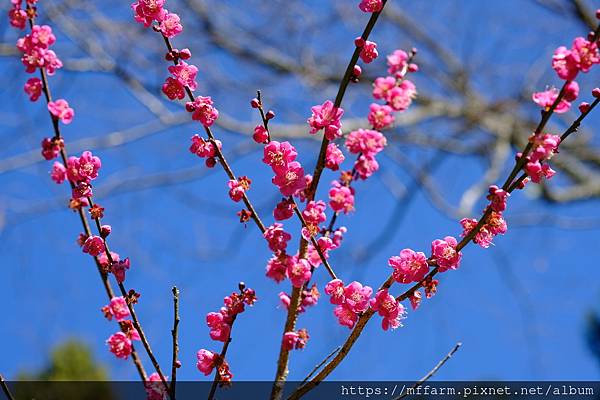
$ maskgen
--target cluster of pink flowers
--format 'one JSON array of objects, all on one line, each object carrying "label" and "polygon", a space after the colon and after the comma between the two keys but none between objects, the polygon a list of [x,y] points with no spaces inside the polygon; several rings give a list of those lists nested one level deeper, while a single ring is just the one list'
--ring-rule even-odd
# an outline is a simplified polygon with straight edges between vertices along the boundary
[{"label": "cluster of pink flowers", "polygon": [[108,338],[106,342],[109,348],[109,351],[114,354],[117,358],[126,359],[130,356],[133,350],[133,340],[140,340],[140,337],[131,320],[124,320],[119,322],[121,329],[120,331],[115,333]]},{"label": "cluster of pink flowers", "polygon": [[202,349],[197,352],[197,363],[196,365],[199,371],[203,373],[206,376],[210,375],[215,368],[217,368],[217,373],[219,377],[219,382],[230,382],[233,376],[231,372],[228,364],[226,360],[217,353],[204,349]]},{"label": "cluster of pink flowers", "polygon": [[561,46],[556,49],[552,58],[552,67],[561,79],[569,81],[575,79],[579,72],[588,72],[593,65],[600,63],[600,55],[597,41],[592,41],[582,37],[578,37],[574,39],[571,49],[567,49],[565,46]]},{"label": "cluster of pink flowers", "polygon": [[[245,311],[245,305],[253,306],[257,299],[253,289],[247,288],[241,283],[239,293],[235,292],[224,298],[224,306],[217,312],[209,312],[206,316],[207,325],[210,329],[210,336],[212,340],[223,342],[229,340],[232,325],[237,315]],[[197,354],[198,361],[197,366],[198,370],[208,376],[216,366],[221,380],[222,381],[229,381],[233,377],[227,363],[217,354],[205,349],[200,349]]]},{"label": "cluster of pink flowers", "polygon": [[374,42],[366,40],[361,37],[357,37],[354,42],[357,48],[361,49],[360,50],[359,56],[362,61],[368,64],[374,61],[378,56],[377,44]]},{"label": "cluster of pink flowers", "polygon": [[294,146],[287,142],[270,141],[264,148],[264,153],[263,162],[271,167],[275,175],[271,181],[277,186],[283,196],[290,196],[297,195],[298,192],[306,188],[306,179],[304,174],[304,170],[299,162],[295,160],[298,154]]},{"label": "cluster of pink flowers", "polygon": [[376,159],[376,155],[383,150],[387,143],[385,136],[380,132],[376,130],[371,130],[359,129],[349,133],[346,138],[345,145],[349,152],[357,155],[357,159],[354,165],[354,170],[358,178],[362,179],[366,179],[379,169],[379,165]]},{"label": "cluster of pink flowers", "polygon": [[211,168],[216,164],[217,146],[220,150],[222,146],[220,140],[210,141],[205,141],[201,136],[197,135],[192,136],[189,151],[194,154],[201,158],[206,158],[206,165]]},{"label": "cluster of pink flowers", "polygon": [[335,316],[337,317],[340,324],[349,328],[353,328],[360,314],[364,312],[369,308],[370,300],[373,291],[371,287],[363,285],[355,280],[346,286],[341,279],[334,279],[327,284],[325,288],[325,293],[330,296],[330,302],[337,306],[334,311]]},{"label": "cluster of pink flowers", "polygon": [[[479,230],[473,239],[474,242],[484,248],[488,248],[492,243],[494,237],[499,234],[505,234],[508,228],[506,222],[503,218],[501,212],[491,211],[484,225]],[[463,228],[463,232],[460,236],[464,237],[470,234],[477,225],[479,221],[476,219],[463,218],[460,222]]]},{"label": "cluster of pink flowers", "polygon": [[[554,109],[554,112],[559,113],[565,113],[570,109],[572,102],[579,96],[579,85],[574,81],[570,81],[565,86],[564,94],[563,96]],[[560,94],[557,88],[552,87],[544,91],[534,93],[532,96],[533,101],[546,111],[550,109]]]},{"label": "cluster of pink flowers", "polygon": [[347,186],[343,185],[338,181],[333,181],[331,189],[329,191],[329,204],[332,210],[337,213],[340,212],[347,214],[353,210],[354,210],[354,190],[351,186]]},{"label": "cluster of pink flowers", "polygon": [[25,68],[27,73],[33,73],[39,68],[44,68],[49,75],[53,75],[57,69],[62,68],[62,63],[54,51],[49,48],[55,43],[56,38],[52,31],[51,27],[44,25],[33,25],[31,32],[23,37],[18,39],[16,45],[17,49],[23,54],[21,60]]},{"label": "cluster of pink flowers", "polygon": [[245,311],[245,305],[253,305],[256,301],[256,296],[254,290],[246,288],[239,293],[235,292],[224,298],[224,306],[217,312],[209,312],[206,317],[207,324],[210,329],[210,336],[212,340],[224,342],[228,340],[231,330],[231,324],[237,315]]},{"label": "cluster of pink flowers", "polygon": [[23,0],[11,0],[12,6],[8,13],[10,25],[16,28],[21,30],[25,29],[26,24],[28,19],[28,12],[26,11],[34,12],[34,7],[38,0],[26,0],[27,11],[22,8],[23,4]]},{"label": "cluster of pink flowers", "polygon": [[551,169],[549,165],[542,162],[549,160],[554,154],[558,152],[558,148],[561,142],[560,136],[549,134],[538,134],[536,135],[531,135],[528,141],[532,144],[532,148],[526,159],[526,163],[524,169],[533,182],[538,183],[544,178],[549,180],[555,173],[555,171]]},{"label": "cluster of pink flowers", "polygon": [[155,28],[166,37],[171,38],[179,34],[183,31],[183,27],[180,22],[180,18],[176,13],[171,13],[166,9],[164,8],[165,0],[139,0],[131,5],[135,15],[134,16],[136,21],[143,24],[147,27],[150,27],[155,21],[157,24]]},{"label": "cluster of pink flowers", "polygon": [[328,100],[321,105],[312,106],[312,115],[307,121],[310,127],[310,133],[314,134],[323,129],[326,137],[329,141],[334,139],[342,136],[341,126],[342,127],[341,121],[344,111],[341,107],[335,107],[334,103]]},{"label": "cluster of pink flowers", "polygon": [[387,289],[384,289],[377,292],[374,298],[373,297],[370,301],[371,308],[381,316],[382,316],[382,327],[384,330],[395,329],[402,325],[400,321],[405,317],[406,312],[403,305],[396,300],[393,296],[389,294]]}]

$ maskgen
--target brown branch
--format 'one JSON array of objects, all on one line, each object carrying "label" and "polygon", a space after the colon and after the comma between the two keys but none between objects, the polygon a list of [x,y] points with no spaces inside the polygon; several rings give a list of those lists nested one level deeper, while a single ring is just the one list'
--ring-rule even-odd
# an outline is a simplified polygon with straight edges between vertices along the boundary
[{"label": "brown branch", "polygon": [[180,365],[178,358],[179,349],[178,338],[178,328],[180,320],[179,313],[179,291],[175,285],[172,289],[173,296],[174,312],[174,319],[172,332],[172,362],[171,377],[170,390],[171,394],[170,396],[172,400],[176,400],[176,378],[177,370]]},{"label": "brown branch", "polygon": [[[413,385],[412,389],[416,389],[432,377],[459,349],[463,345],[459,341],[453,348],[443,359],[439,361],[437,365],[423,377]],[[408,392],[394,399],[395,400],[399,400],[408,396]]]}]

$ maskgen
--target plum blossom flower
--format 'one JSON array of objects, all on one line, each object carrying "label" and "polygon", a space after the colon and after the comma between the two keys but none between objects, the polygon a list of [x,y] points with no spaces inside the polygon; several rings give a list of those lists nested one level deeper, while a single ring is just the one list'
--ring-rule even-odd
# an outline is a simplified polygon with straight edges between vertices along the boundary
[{"label": "plum blossom flower", "polygon": [[345,302],[345,298],[344,283],[339,279],[334,279],[327,284],[325,288],[325,293],[330,296],[330,301],[332,304],[339,305],[343,304]]},{"label": "plum blossom flower", "polygon": [[329,141],[341,136],[341,119],[345,111],[340,107],[335,107],[333,102],[327,100],[321,105],[312,106],[312,115],[307,122],[311,128],[309,133],[314,134],[323,128],[325,131],[325,136]]},{"label": "plum blossom flower", "polygon": [[393,109],[389,106],[374,103],[370,105],[370,111],[367,118],[370,123],[374,129],[380,130],[389,127],[394,121]]},{"label": "plum blossom flower", "polygon": [[370,13],[379,12],[382,10],[383,6],[383,1],[381,0],[362,0],[359,4],[359,6],[360,10],[366,13]]},{"label": "plum blossom flower", "polygon": [[[187,87],[192,90],[196,90],[197,86],[196,77],[198,72],[198,68],[194,65],[190,65],[183,61],[181,61],[176,65],[168,66],[168,70],[178,82],[182,85]],[[206,101],[207,98],[202,98]],[[210,101],[211,106],[213,101]]]},{"label": "plum blossom flower", "polygon": [[69,124],[72,122],[74,115],[74,109],[70,108],[68,102],[63,99],[57,99],[59,100],[49,102],[47,106],[48,109],[51,114],[65,124]]},{"label": "plum blossom flower", "polygon": [[166,17],[167,11],[163,7],[166,0],[138,0],[131,5],[131,7],[134,11],[135,15],[134,16],[136,21],[140,23],[144,24],[145,27],[150,27],[154,21],[160,22]]},{"label": "plum blossom flower", "polygon": [[361,155],[356,161],[354,167],[358,177],[363,180],[367,179],[369,177],[379,169],[379,165],[374,156],[366,155]]},{"label": "plum blossom flower", "polygon": [[130,338],[126,334],[122,332],[117,332],[109,337],[109,339],[105,342],[108,344],[110,352],[114,354],[117,358],[126,359],[131,355],[132,351],[132,342]]},{"label": "plum blossom flower", "polygon": [[122,321],[131,315],[125,298],[121,296],[118,297],[113,297],[110,302],[106,307],[110,314],[111,318],[114,317],[116,321]]},{"label": "plum blossom flower", "polygon": [[303,286],[307,282],[310,280],[312,274],[310,265],[306,259],[293,259],[287,265],[287,275],[291,282],[294,287],[299,288]]},{"label": "plum blossom flower", "polygon": [[294,204],[287,199],[282,199],[276,206],[276,207],[273,211],[274,218],[278,221],[286,220],[292,217],[294,213]]},{"label": "plum blossom flower", "polygon": [[198,96],[194,102],[190,102],[186,103],[186,109],[192,112],[192,119],[195,120],[200,121],[203,126],[208,127],[212,126],[214,122],[218,119],[219,113],[217,109],[213,106],[213,102],[211,97],[206,97]]},{"label": "plum blossom flower", "polygon": [[276,253],[284,253],[287,247],[287,242],[291,239],[291,235],[283,230],[283,225],[279,223],[275,223],[267,228],[263,235],[267,241],[270,249]]},{"label": "plum blossom flower", "polygon": [[271,167],[276,174],[280,174],[285,172],[289,164],[295,160],[298,154],[294,146],[287,142],[272,141],[263,148],[263,162]]},{"label": "plum blossom flower", "polygon": [[160,30],[165,37],[170,38],[174,37],[178,35],[183,31],[183,27],[180,21],[180,16],[174,13],[167,13],[164,17],[159,26]]},{"label": "plum blossom flower", "polygon": [[400,320],[404,318],[405,310],[404,306],[397,301],[393,296],[389,294],[387,289],[384,289],[377,292],[374,298],[370,300],[371,308],[383,317],[382,322],[382,327],[384,330],[395,329],[401,325]]},{"label": "plum blossom flower", "polygon": [[304,170],[299,162],[294,161],[288,164],[283,172],[276,174],[272,181],[279,189],[282,195],[287,196],[291,196],[306,188],[306,181],[304,175]]},{"label": "plum blossom flower", "polygon": [[13,7],[9,12],[9,19],[10,25],[16,28],[21,30],[25,29],[26,24],[27,20],[27,13],[23,10],[19,8],[15,7]]},{"label": "plum blossom flower", "polygon": [[104,242],[102,238],[98,236],[89,236],[85,241],[82,248],[83,252],[95,257],[97,256],[105,250]]},{"label": "plum blossom flower", "polygon": [[373,62],[378,56],[377,45],[375,42],[369,41],[365,41],[363,46],[361,46],[361,51],[359,55],[363,62],[368,63],[366,64]]},{"label": "plum blossom flower", "polygon": [[386,77],[379,77],[375,79],[373,86],[373,90],[372,94],[375,99],[380,99],[385,101],[389,101],[390,96],[390,92],[396,85],[396,79],[392,76],[388,76]]},{"label": "plum blossom flower", "polygon": [[287,274],[287,266],[290,260],[289,256],[283,255],[275,256],[268,260],[266,268],[266,276],[278,283],[282,281],[286,278]]},{"label": "plum blossom flower", "polygon": [[202,349],[197,352],[197,369],[201,372],[206,376],[211,374],[215,366],[218,359],[219,359],[218,354],[205,349]]},{"label": "plum blossom flower", "polygon": [[180,100],[184,98],[186,93],[183,85],[176,79],[172,77],[168,77],[165,82],[162,86],[162,90],[165,95],[171,100],[179,99]]},{"label": "plum blossom flower", "polygon": [[540,183],[544,179],[550,179],[554,176],[556,172],[547,164],[542,164],[538,161],[534,162],[529,162],[525,165],[524,170],[534,183]]},{"label": "plum blossom flower", "polygon": [[571,51],[574,57],[577,61],[578,69],[584,73],[589,71],[591,67],[595,64],[600,63],[600,56],[597,43],[594,41],[589,41],[582,37],[576,37],[573,42]]},{"label": "plum blossom flower", "polygon": [[24,86],[24,90],[27,94],[29,96],[30,100],[34,102],[38,100],[41,95],[42,91],[42,81],[38,78],[31,78],[29,79],[28,79]]},{"label": "plum blossom flower", "polygon": [[130,262],[129,258],[125,258],[124,260],[113,260],[116,262],[111,265],[111,271],[115,277],[117,281],[117,282],[122,283],[125,279],[126,271],[130,269]]},{"label": "plum blossom flower", "polygon": [[[167,390],[162,382],[162,380],[157,372],[153,372],[148,378],[146,382],[144,382],[144,387],[147,396],[147,400],[164,400],[167,396]],[[167,379],[166,375],[164,378]]]},{"label": "plum blossom flower", "polygon": [[384,135],[380,132],[373,130],[358,129],[349,133],[346,138],[345,143],[346,148],[353,154],[362,154],[368,156],[373,156],[382,151],[387,144],[387,141]]},{"label": "plum blossom flower", "polygon": [[411,249],[402,249],[399,256],[393,256],[388,260],[388,264],[394,269],[393,276],[396,281],[401,283],[418,282],[422,280],[429,271],[429,265],[426,257],[423,252],[416,252]]},{"label": "plum blossom flower", "polygon": [[73,182],[81,182],[88,183],[98,177],[98,172],[101,167],[101,161],[99,157],[95,156],[89,151],[84,151],[80,157],[71,156],[67,161],[67,175],[69,180]]},{"label": "plum blossom flower", "polygon": [[283,338],[282,344],[285,349],[289,350],[298,349],[303,349],[306,345],[307,340],[308,341],[309,337],[308,333],[306,329],[301,329],[296,332],[291,331],[284,333]]},{"label": "plum blossom flower", "polygon": [[356,313],[364,312],[368,308],[369,302],[370,297],[372,293],[372,288],[368,286],[363,286],[360,282],[354,281],[347,285],[344,290],[345,302],[344,304],[351,310]]},{"label": "plum blossom flower", "polygon": [[334,310],[334,315],[337,317],[340,324],[349,328],[353,328],[358,319],[358,315],[353,311],[345,303],[337,306]]},{"label": "plum blossom flower", "polygon": [[339,148],[337,144],[333,143],[329,143],[327,148],[325,162],[325,167],[330,169],[333,171],[337,171],[340,165],[345,159],[345,158],[342,152]]},{"label": "plum blossom flower", "polygon": [[439,272],[444,272],[450,269],[456,270],[459,267],[462,256],[462,252],[456,250],[457,241],[454,237],[448,236],[443,239],[437,239],[432,242],[431,247],[432,251],[431,252],[438,266]]},{"label": "plum blossom flower", "polygon": [[[557,98],[559,93],[558,89],[554,88],[551,88],[545,91],[533,93],[532,98],[535,103],[541,107],[546,111],[550,110]],[[568,111],[571,105],[571,103],[563,98],[562,98],[557,105],[554,110],[554,112],[559,113],[564,113]]]},{"label": "plum blossom flower", "polygon": [[[210,158],[216,156],[216,150],[215,146],[212,141],[207,141],[203,139],[203,138],[196,134],[191,139],[192,144],[189,149],[191,153],[195,154],[202,158]],[[216,139],[217,146],[220,148],[222,143]]]},{"label": "plum blossom flower", "polygon": [[398,86],[396,86],[389,91],[389,97],[387,101],[394,111],[401,112],[406,110],[411,105],[412,101],[417,95],[416,86],[411,81],[407,80],[403,80]]},{"label": "plum blossom flower", "polygon": [[406,67],[408,63],[409,58],[408,54],[404,51],[399,49],[387,56],[388,71],[390,75],[395,75],[401,77],[399,73],[403,71]]},{"label": "plum blossom flower", "polygon": [[493,210],[497,212],[503,212],[506,208],[507,199],[511,194],[495,185],[489,186],[489,193],[487,199],[491,201],[490,205]]},{"label": "plum blossom flower", "polygon": [[352,188],[342,185],[338,182],[334,181],[332,187],[329,192],[329,204],[334,212],[342,212],[346,214],[354,210],[354,194]]},{"label": "plum blossom flower", "polygon": [[43,157],[47,160],[51,160],[57,157],[61,149],[64,145],[63,139],[49,138],[44,138],[41,143],[42,150],[41,153]]},{"label": "plum blossom flower", "polygon": [[578,63],[576,58],[572,51],[563,46],[561,46],[556,49],[552,58],[552,67],[556,72],[559,78],[566,80],[571,80],[575,79],[579,71]]},{"label": "plum blossom flower", "polygon": [[246,191],[250,188],[251,181],[247,176],[243,176],[235,180],[228,180],[229,194],[230,198],[235,202],[241,201]]},{"label": "plum blossom flower", "polygon": [[257,143],[261,144],[267,142],[269,137],[267,129],[262,125],[257,125],[254,130],[253,136],[253,140]]},{"label": "plum blossom flower", "polygon": [[64,182],[66,180],[67,176],[66,169],[62,163],[55,161],[53,164],[52,171],[51,169],[50,176],[51,178],[55,183],[60,184]]},{"label": "plum blossom flower", "polygon": [[206,317],[207,326],[211,329],[209,334],[211,338],[216,341],[226,342],[229,338],[231,327],[229,323],[225,320],[225,316],[220,312],[209,312]]}]

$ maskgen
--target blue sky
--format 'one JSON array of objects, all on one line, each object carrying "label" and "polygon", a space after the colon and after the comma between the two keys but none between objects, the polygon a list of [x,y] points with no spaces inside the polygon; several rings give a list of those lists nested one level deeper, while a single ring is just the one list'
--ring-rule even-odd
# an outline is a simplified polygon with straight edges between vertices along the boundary
[{"label": "blue sky", "polygon": [[[598,364],[586,347],[584,332],[586,314],[597,307],[600,293],[590,252],[598,242],[598,229],[566,230],[542,223],[511,229],[488,250],[467,246],[460,270],[443,274],[437,295],[409,314],[401,329],[383,333],[376,317],[331,379],[392,380],[415,379],[423,375],[460,340],[464,346],[438,374],[437,379],[460,380],[492,379],[507,380],[549,379],[598,380]],[[236,320],[228,359],[236,380],[272,380],[285,316],[278,304],[278,291],[289,291],[289,283],[277,285],[263,276],[269,252],[254,225],[241,226],[234,215],[240,209],[228,199],[224,174],[218,168],[204,175],[201,162],[187,151],[189,137],[199,129],[191,123],[169,128],[122,146],[95,150],[104,160],[98,185],[170,171],[196,171],[190,179],[176,184],[141,190],[130,181],[96,200],[107,209],[105,221],[114,227],[109,241],[116,252],[133,260],[126,284],[142,293],[137,313],[164,369],[170,360],[172,313],[171,286],[181,289],[181,380],[205,379],[195,368],[195,352],[201,348],[220,350],[220,343],[210,341],[203,316],[221,306],[223,297],[235,289],[240,279],[255,289],[260,300]],[[52,347],[73,336],[90,345],[96,357],[110,369],[111,378],[124,380],[137,378],[132,363],[114,359],[103,343],[117,328],[103,318],[100,309],[107,302],[93,263],[74,243],[81,229],[76,215],[59,204],[66,202],[66,187],[53,184],[47,176],[50,164],[41,162],[0,174],[0,253],[0,289],[3,312],[0,333],[0,372],[8,376],[43,365]],[[553,29],[560,19],[526,1],[509,1],[503,7],[466,1],[464,9],[443,1],[432,11],[421,5],[406,6],[417,21],[431,21],[438,33],[453,32],[447,43],[459,55],[468,56],[476,84],[490,97],[514,94],[523,86],[523,70],[582,32],[581,25],[565,23],[560,31]],[[458,223],[439,211],[422,191],[415,195],[386,242],[358,264],[355,256],[392,216],[396,200],[378,177],[358,184],[357,213],[341,220],[349,230],[343,248],[332,256],[332,264],[345,281],[356,279],[375,287],[390,273],[386,260],[406,247],[427,251],[431,240],[460,233]],[[54,92],[76,107],[75,121],[63,129],[67,141],[95,137],[152,120],[151,114],[110,74],[59,71],[51,81]],[[31,104],[20,91],[26,75],[15,57],[1,57],[0,160],[37,148],[51,127],[41,103]],[[254,96],[253,73],[232,63],[231,58],[185,32],[176,43],[191,43],[203,51],[194,53],[201,68],[213,56],[213,70],[199,77],[202,91],[213,94],[220,108],[242,120],[257,122],[246,102]],[[332,307],[324,296],[319,305],[300,317],[298,326],[308,328],[312,338],[305,350],[292,353],[290,378],[301,379],[350,332],[335,321]],[[278,121],[301,123],[307,116],[310,104],[323,101],[330,91],[298,89],[297,84],[275,76],[264,98],[278,112]],[[445,156],[435,176],[443,184],[446,200],[454,204],[485,169],[476,158]],[[254,179],[250,195],[266,220],[278,197],[257,148],[233,163],[235,172]],[[598,215],[597,200],[550,207],[530,192],[513,195],[506,221],[527,214],[551,214],[577,219]],[[333,51],[346,60],[354,36],[366,18],[355,9],[358,26],[332,26],[330,34],[345,41],[310,41],[321,52]],[[360,116],[364,111],[366,90],[350,87],[348,116]],[[310,140],[295,141],[307,170],[312,169],[318,144]],[[237,94],[214,82],[216,71],[240,77],[242,89]],[[217,131],[228,155],[249,136]],[[382,171],[391,172],[407,187],[412,179],[382,155]],[[80,51],[61,33],[58,52],[76,58]],[[388,50],[395,46],[382,28],[373,35]],[[558,83],[549,70],[549,61],[537,87]],[[3,19],[0,25],[4,42],[11,43],[16,37]],[[406,146],[401,149],[415,161],[431,155]],[[127,19],[129,6],[115,3],[115,18]],[[599,74],[588,74],[581,83],[583,92],[589,90]],[[144,80],[158,86],[164,77],[148,73]],[[322,269],[315,276],[321,290],[328,278]],[[434,91],[431,84],[417,77],[417,84]],[[598,116],[585,123],[588,129],[598,125]],[[372,71],[383,72],[382,57]],[[336,177],[331,172],[322,180],[325,184]],[[452,16],[457,25],[442,25]],[[408,38],[400,36],[396,41],[408,44]],[[146,30],[147,40],[158,37]],[[179,107],[165,103],[171,111]]]}]

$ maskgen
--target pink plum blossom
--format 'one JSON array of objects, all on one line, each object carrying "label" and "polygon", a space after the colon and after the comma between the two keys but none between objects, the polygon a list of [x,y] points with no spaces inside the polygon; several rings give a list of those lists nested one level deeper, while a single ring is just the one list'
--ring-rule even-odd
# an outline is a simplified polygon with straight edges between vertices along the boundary
[{"label": "pink plum blossom", "polygon": [[431,252],[438,266],[439,272],[444,272],[450,269],[456,270],[459,266],[462,255],[461,251],[456,251],[457,241],[454,237],[448,236],[443,239],[437,239],[432,242],[431,247]]},{"label": "pink plum blossom", "polygon": [[51,114],[65,124],[69,124],[72,122],[74,115],[74,109],[70,108],[68,102],[63,99],[57,99],[59,100],[49,102],[47,106],[48,109]]},{"label": "pink plum blossom", "polygon": [[279,187],[281,194],[285,196],[291,196],[302,190],[306,187],[306,181],[304,175],[304,170],[299,162],[293,161],[286,166],[285,170],[279,173],[272,179],[273,184]]},{"label": "pink plum blossom", "polygon": [[377,45],[375,42],[369,41],[365,41],[363,47],[362,45],[361,51],[359,55],[363,62],[368,63],[366,64],[373,62],[378,56]]},{"label": "pink plum blossom", "polygon": [[95,257],[105,250],[104,242],[102,238],[98,236],[89,236],[85,241],[82,248],[83,252]]},{"label": "pink plum blossom", "polygon": [[218,118],[219,114],[218,110],[214,106],[211,97],[206,97],[198,96],[194,102],[190,102],[186,103],[186,109],[191,110],[192,114],[192,119],[199,121],[203,126],[208,127],[212,126]]},{"label": "pink plum blossom", "polygon": [[345,111],[340,107],[335,107],[333,102],[327,100],[321,105],[314,106],[311,108],[312,112],[312,116],[307,121],[311,128],[309,133],[314,134],[323,128],[325,131],[325,136],[329,141],[341,136],[341,119]]},{"label": "pink plum blossom", "polygon": [[132,342],[130,338],[126,334],[122,332],[117,332],[109,337],[109,339],[105,342],[108,344],[110,352],[114,354],[117,358],[126,359],[131,355],[132,351]]},{"label": "pink plum blossom", "polygon": [[211,374],[215,366],[216,362],[218,358],[218,354],[205,349],[202,349],[197,352],[197,369],[201,372],[206,376]]},{"label": "pink plum blossom", "polygon": [[60,184],[62,183],[66,180],[67,176],[67,171],[63,164],[59,162],[55,161],[53,165],[52,169],[50,173],[51,178],[55,183]]},{"label": "pink plum blossom", "polygon": [[28,96],[29,96],[30,100],[34,102],[38,100],[41,95],[43,86],[42,81],[38,78],[29,78],[25,84],[24,89]]},{"label": "pink plum blossom", "polygon": [[401,325],[400,320],[404,317],[405,311],[404,306],[397,301],[393,296],[389,294],[387,289],[384,289],[377,292],[374,298],[370,300],[371,308],[383,317],[382,323],[382,327],[384,330],[395,329]]},{"label": "pink plum blossom", "polygon": [[366,13],[370,13],[379,12],[382,10],[383,6],[383,1],[381,0],[362,0],[359,4],[359,6],[360,10]]},{"label": "pink plum blossom", "polygon": [[394,269],[393,276],[396,281],[401,283],[418,282],[422,280],[429,271],[429,265],[426,257],[423,252],[416,252],[411,249],[402,249],[400,255],[391,257],[388,261],[389,265]]},{"label": "pink plum blossom", "polygon": [[370,111],[368,115],[368,122],[372,125],[373,129],[380,130],[389,127],[394,121],[393,109],[389,106],[374,103],[370,105]]},{"label": "pink plum blossom", "polygon": [[345,158],[342,152],[339,148],[337,144],[333,143],[329,143],[327,148],[325,162],[325,167],[330,169],[333,171],[337,171],[340,165],[345,159]]},{"label": "pink plum blossom", "polygon": [[275,223],[267,228],[263,235],[267,241],[270,249],[276,253],[284,253],[287,247],[287,242],[291,239],[291,235],[283,230],[283,225],[279,223]]},{"label": "pink plum blossom", "polygon": [[287,266],[287,275],[291,282],[294,287],[299,288],[303,286],[307,282],[310,280],[312,274],[311,271],[311,267],[306,259],[293,259]]},{"label": "pink plum blossom", "polygon": [[349,187],[341,185],[338,181],[334,181],[334,185],[329,192],[329,204],[334,212],[342,212],[346,214],[354,210],[354,195],[353,190]]},{"label": "pink plum blossom", "polygon": [[178,35],[183,31],[183,27],[180,21],[180,16],[174,13],[167,13],[164,17],[159,26],[161,31],[164,36],[168,38],[172,38]]}]

